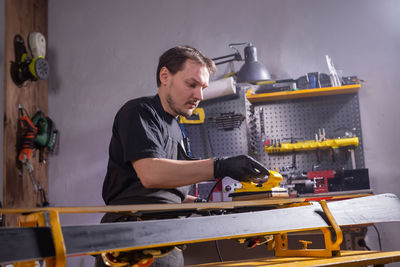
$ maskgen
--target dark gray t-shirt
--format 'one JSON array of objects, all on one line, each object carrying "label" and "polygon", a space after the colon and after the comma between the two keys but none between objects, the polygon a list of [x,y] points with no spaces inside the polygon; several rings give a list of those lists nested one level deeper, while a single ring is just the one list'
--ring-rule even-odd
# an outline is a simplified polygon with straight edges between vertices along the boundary
[{"label": "dark gray t-shirt", "polygon": [[181,145],[183,138],[182,133],[176,118],[164,111],[161,104],[159,96],[157,95],[152,97],[144,97],[128,101],[118,112],[114,120],[112,136],[109,148],[109,160],[106,175],[103,186],[102,195],[106,205],[133,204],[158,203],[180,203],[186,196],[189,190],[189,186],[180,187],[175,189],[147,189],[141,183],[130,161],[145,158],[154,158],[185,159],[183,155],[185,152]]}]

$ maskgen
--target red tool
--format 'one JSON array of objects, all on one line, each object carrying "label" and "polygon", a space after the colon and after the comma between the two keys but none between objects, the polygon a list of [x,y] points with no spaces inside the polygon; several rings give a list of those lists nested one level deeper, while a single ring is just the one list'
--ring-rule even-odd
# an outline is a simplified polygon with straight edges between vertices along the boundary
[{"label": "red tool", "polygon": [[335,174],[335,170],[326,170],[324,171],[316,171],[308,172],[307,177],[314,182],[314,193],[325,193],[329,192],[328,187],[328,178],[334,178]]},{"label": "red tool", "polygon": [[18,159],[22,162],[28,161],[30,160],[32,155],[32,151],[35,147],[35,140],[38,130],[35,126],[30,119],[30,118],[25,115],[22,115],[22,109],[20,109],[22,117],[21,115],[20,119],[23,124],[23,138],[22,147],[19,153]]}]

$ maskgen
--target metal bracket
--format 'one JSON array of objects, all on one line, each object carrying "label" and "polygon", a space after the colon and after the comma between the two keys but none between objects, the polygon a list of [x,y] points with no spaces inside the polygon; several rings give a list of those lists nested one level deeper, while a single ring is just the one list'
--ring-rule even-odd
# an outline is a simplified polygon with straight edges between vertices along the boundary
[{"label": "metal bracket", "polygon": [[277,234],[274,235],[275,245],[275,256],[300,256],[323,257],[327,257],[340,256],[340,245],[343,240],[343,235],[341,230],[339,226],[332,215],[327,205],[326,200],[321,200],[320,202],[321,206],[331,225],[336,235],[336,238],[335,242],[332,242],[331,232],[328,227],[320,228],[324,236],[325,244],[325,249],[308,249],[306,246],[312,242],[301,240],[300,241],[303,245],[303,249],[297,250],[292,250],[288,249],[288,240],[286,232]]}]

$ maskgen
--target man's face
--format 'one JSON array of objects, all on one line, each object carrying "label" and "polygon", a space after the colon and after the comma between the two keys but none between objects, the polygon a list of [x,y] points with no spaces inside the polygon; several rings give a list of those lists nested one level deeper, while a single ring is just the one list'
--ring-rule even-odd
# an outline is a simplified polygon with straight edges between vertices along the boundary
[{"label": "man's face", "polygon": [[200,64],[193,60],[187,59],[182,70],[173,75],[170,72],[166,84],[166,90],[167,112],[174,116],[180,115],[188,117],[188,116],[192,115],[193,111],[198,105],[203,98],[203,90],[208,87],[209,77],[209,72],[206,66]]}]

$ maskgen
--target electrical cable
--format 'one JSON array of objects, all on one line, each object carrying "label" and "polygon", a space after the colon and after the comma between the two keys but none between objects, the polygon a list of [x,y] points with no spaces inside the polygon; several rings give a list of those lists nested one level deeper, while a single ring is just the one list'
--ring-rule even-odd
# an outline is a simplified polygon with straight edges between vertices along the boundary
[{"label": "electrical cable", "polygon": [[380,234],[376,226],[377,225],[373,225],[374,228],[377,233],[379,243],[379,247],[380,251],[382,251],[382,247]]},{"label": "electrical cable", "polygon": [[364,239],[359,239],[358,241],[358,245],[361,247],[365,247],[368,251],[372,251],[371,250],[367,245]]},{"label": "electrical cable", "polygon": [[206,199],[207,202],[209,202],[211,198],[212,194],[216,187],[222,180],[222,177],[221,179],[217,180],[210,191]]},{"label": "electrical cable", "polygon": [[[220,262],[224,262],[223,261],[219,247],[218,240],[215,240],[215,245],[216,249]],[[210,216],[212,215],[210,214],[212,213],[208,212]]]},{"label": "electrical cable", "polygon": [[[221,182],[223,178],[222,178],[217,181],[216,181],[214,185],[210,191],[206,200],[208,201],[206,202],[209,202],[212,194],[217,185]],[[221,263],[222,262],[223,262],[222,256],[221,255],[219,247],[218,242],[219,241],[215,240],[215,244],[217,253]],[[209,216],[212,216],[211,212],[209,210],[208,212]]]},{"label": "electrical cable", "polygon": [[[217,180],[211,189],[206,199],[207,202],[209,202],[211,198],[213,192],[217,186],[222,180],[224,178],[220,178],[222,179]],[[206,141],[206,145],[208,146],[209,152],[211,155],[206,155],[212,157],[213,153],[212,148],[213,147],[209,144],[210,136],[208,129],[206,131],[206,136],[207,140]],[[219,247],[218,240],[214,240],[216,249],[220,262],[224,262],[223,261]],[[209,210],[207,215],[212,216],[211,212]],[[190,215],[186,216],[189,217]]]},{"label": "electrical cable", "polygon": [[220,262],[223,262],[222,256],[221,256],[219,248],[219,245],[217,241],[215,241],[216,248],[218,256],[219,256]]},{"label": "electrical cable", "polygon": [[[223,178],[218,179],[210,191],[207,197],[206,201],[209,202],[212,194],[218,184],[221,183]],[[222,259],[221,253],[219,247],[218,240],[215,240],[215,245],[216,249],[220,262],[223,262],[223,257]],[[210,138],[210,134],[208,128],[206,131],[208,141],[209,149],[212,157],[212,155],[214,155],[212,147],[210,143],[209,144]],[[210,216],[211,216],[211,212],[208,212]]]}]

